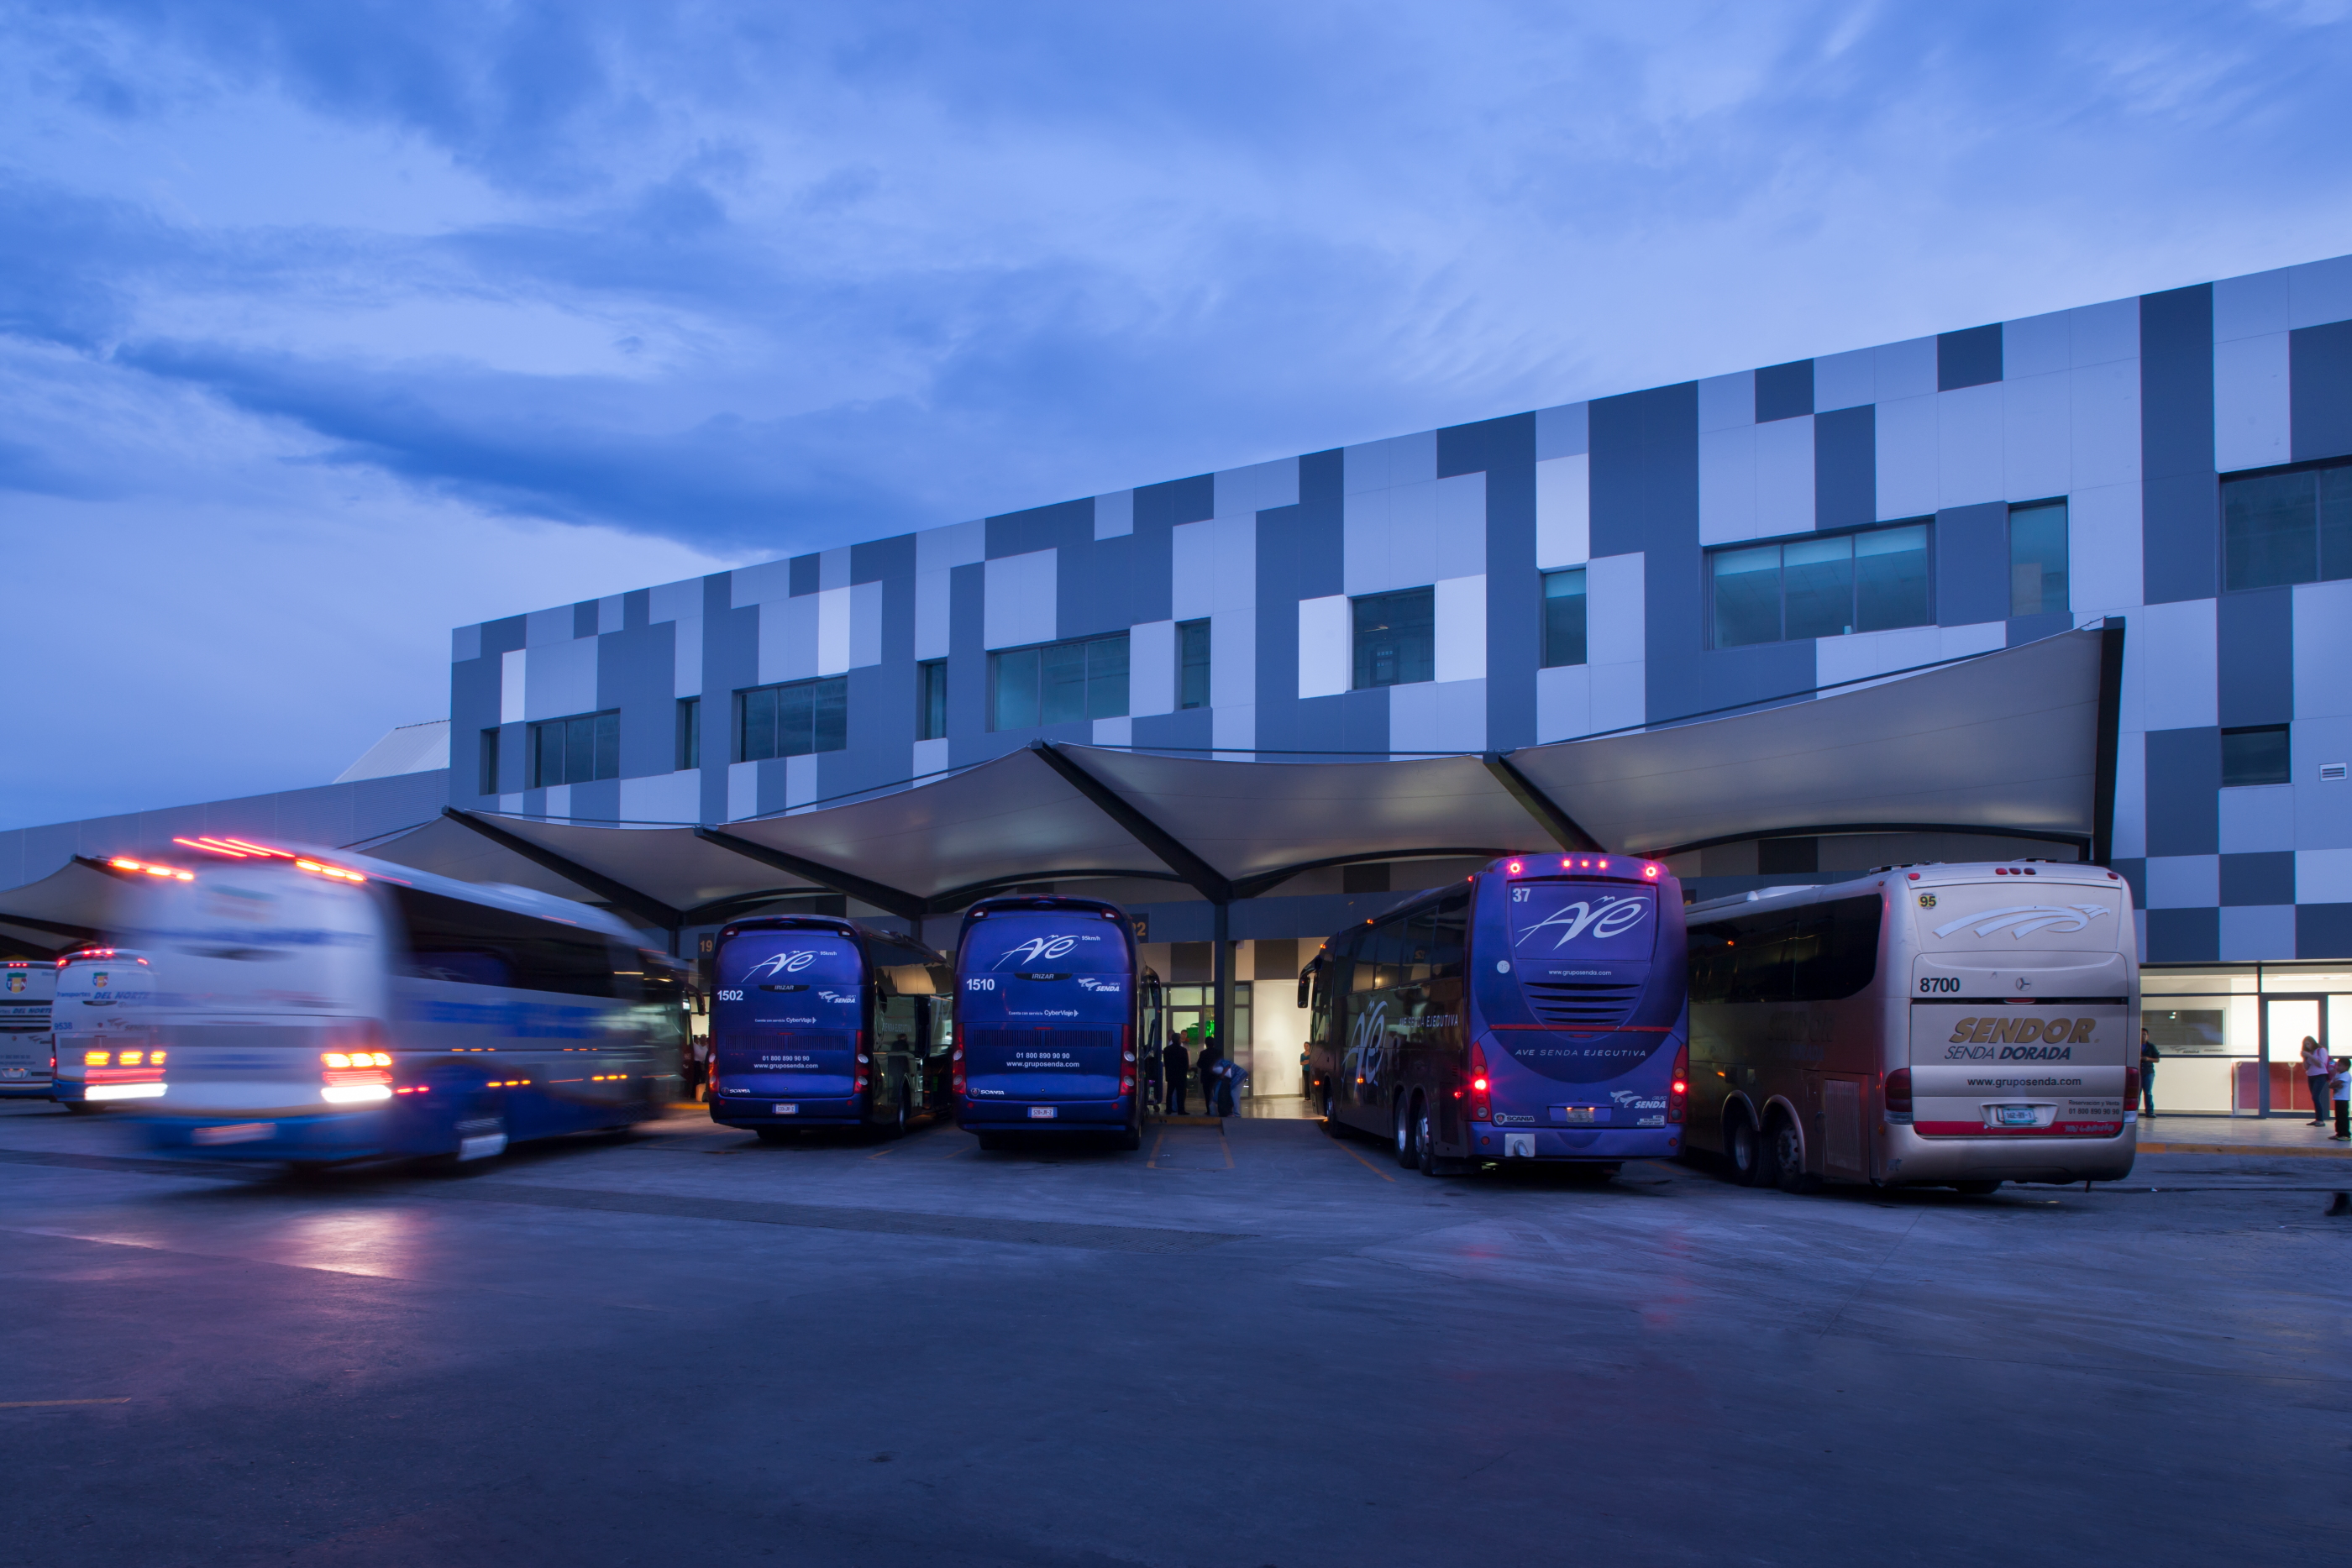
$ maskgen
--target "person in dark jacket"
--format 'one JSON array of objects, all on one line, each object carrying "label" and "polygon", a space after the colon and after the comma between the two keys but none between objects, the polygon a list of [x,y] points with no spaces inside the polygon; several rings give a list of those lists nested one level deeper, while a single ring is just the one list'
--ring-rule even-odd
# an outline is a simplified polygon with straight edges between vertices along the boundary
[{"label": "person in dark jacket", "polygon": [[1216,1065],[1223,1056],[1217,1040],[1209,1037],[1202,1045],[1196,1065],[1201,1085],[1205,1114],[1216,1114],[1217,1096],[1219,1082]]},{"label": "person in dark jacket", "polygon": [[2143,1026],[2139,1048],[2144,1119],[2156,1116],[2153,1101],[2153,1087],[2157,1067],[2162,1053],[2153,1041],[2149,1030]]},{"label": "person in dark jacket", "polygon": [[1163,1113],[1174,1115],[1186,1114],[1187,1089],[1191,1068],[1181,1037],[1171,1037],[1162,1050],[1163,1093]]}]

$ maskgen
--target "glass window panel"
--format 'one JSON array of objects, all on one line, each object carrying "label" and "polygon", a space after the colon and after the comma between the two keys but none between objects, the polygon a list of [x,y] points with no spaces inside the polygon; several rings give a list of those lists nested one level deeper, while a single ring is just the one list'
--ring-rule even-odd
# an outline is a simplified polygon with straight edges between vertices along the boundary
[{"label": "glass window panel", "polygon": [[2221,731],[2222,786],[2236,787],[2279,784],[2290,782],[2289,730],[2285,725]]},{"label": "glass window panel", "polygon": [[779,688],[777,692],[777,753],[786,757],[806,755],[812,748],[811,741],[813,690],[808,685]]},{"label": "glass window panel", "polygon": [[742,732],[739,760],[751,761],[769,758],[777,755],[775,741],[775,720],[776,693],[773,688],[762,688],[744,694],[742,700]]},{"label": "glass window panel", "polygon": [[2317,487],[2314,474],[2263,475],[2223,482],[2222,487],[2226,587],[2236,590],[2315,580],[2319,570],[2316,516]]},{"label": "glass window panel", "polygon": [[1087,677],[1087,716],[1089,719],[1125,716],[1129,711],[1129,639],[1126,633],[1095,640],[1086,644]]},{"label": "glass window panel", "polygon": [[1781,637],[1780,592],[1780,549],[1778,545],[1717,551],[1712,556],[1716,646],[1727,647],[1780,641]]},{"label": "glass window panel", "polygon": [[992,655],[994,680],[993,728],[1003,730],[1034,727],[1039,723],[1039,663],[1037,650],[1030,649]]},{"label": "glass window panel", "polygon": [[1353,601],[1354,636],[1354,686],[1363,689],[1433,680],[1433,588],[1360,597]]},{"label": "glass window panel", "polygon": [[593,719],[593,761],[590,778],[596,779],[618,779],[619,775],[620,716],[617,711],[596,715]]},{"label": "glass window panel", "polygon": [[2064,612],[2069,609],[2068,580],[2067,506],[2063,501],[2013,509],[2010,514],[2011,616]]},{"label": "glass window panel", "polygon": [[845,679],[835,679],[818,683],[811,689],[812,718],[811,750],[816,752],[840,751],[846,748],[847,708]]},{"label": "glass window panel", "polygon": [[483,729],[479,734],[480,750],[479,793],[485,795],[499,794],[499,732],[497,728]]},{"label": "glass window panel", "polygon": [[1933,623],[1928,560],[1929,528],[1924,523],[1906,527],[1878,529],[1854,536],[1855,564],[1856,631],[1871,632]]},{"label": "glass window panel", "polygon": [[1205,619],[1181,623],[1177,629],[1180,640],[1180,672],[1179,707],[1187,709],[1208,706],[1210,699],[1211,622]]},{"label": "glass window panel", "polygon": [[1545,667],[1580,665],[1588,663],[1586,570],[1580,568],[1543,574],[1544,615],[1542,661]]},{"label": "glass window panel", "polygon": [[533,753],[530,782],[535,789],[562,783],[563,724],[558,723],[533,726],[531,732]]},{"label": "glass window panel", "polygon": [[686,698],[679,701],[677,706],[677,754],[675,765],[679,770],[698,768],[700,761],[699,698]]},{"label": "glass window panel", "polygon": [[1050,725],[1076,722],[1087,717],[1086,685],[1087,654],[1085,643],[1053,644],[1039,651],[1041,664],[1041,723]]},{"label": "glass window panel", "polygon": [[562,782],[567,783],[588,780],[593,778],[593,716],[584,716],[566,721]]},{"label": "glass window panel", "polygon": [[2320,556],[2321,576],[2330,580],[2352,577],[2352,464],[2325,470],[2318,473]]},{"label": "glass window panel", "polygon": [[1784,633],[1788,640],[1843,635],[1854,630],[1854,545],[1849,537],[1796,540],[1783,546]]},{"label": "glass window panel", "polygon": [[944,661],[932,661],[919,666],[921,688],[919,724],[919,739],[936,739],[946,735],[946,683],[947,668]]}]

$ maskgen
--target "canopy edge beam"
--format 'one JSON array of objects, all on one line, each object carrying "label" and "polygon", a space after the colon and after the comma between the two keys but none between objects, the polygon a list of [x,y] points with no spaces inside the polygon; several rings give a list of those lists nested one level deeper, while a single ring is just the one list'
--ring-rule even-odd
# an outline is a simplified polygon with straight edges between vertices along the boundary
[{"label": "canopy edge beam", "polygon": [[696,826],[695,836],[718,847],[866,904],[913,923],[919,934],[921,922],[930,911],[929,899],[706,826]]},{"label": "canopy edge beam", "polygon": [[628,912],[664,930],[675,932],[683,925],[680,912],[665,903],[529,840],[500,828],[458,808],[444,806],[443,816],[594,894],[612,906]]}]

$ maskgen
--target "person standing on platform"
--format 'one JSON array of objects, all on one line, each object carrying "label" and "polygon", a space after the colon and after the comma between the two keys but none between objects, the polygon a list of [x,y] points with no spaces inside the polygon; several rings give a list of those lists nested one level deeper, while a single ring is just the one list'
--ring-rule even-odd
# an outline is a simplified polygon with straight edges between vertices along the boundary
[{"label": "person standing on platform", "polygon": [[1205,1040],[1197,1061],[1197,1070],[1204,1103],[1204,1113],[1213,1115],[1217,1113],[1217,1093],[1219,1082],[1217,1065],[1222,1058],[1222,1051],[1216,1040],[1212,1036]]},{"label": "person standing on platform", "polygon": [[2308,1083],[2312,1107],[2311,1126],[2325,1126],[2327,1119],[2333,1073],[2330,1053],[2312,1037],[2306,1035],[2302,1042],[2303,1069]]},{"label": "person standing on platform", "polygon": [[2352,1058],[2334,1061],[2333,1092],[2335,1130],[2331,1141],[2352,1142]]},{"label": "person standing on platform", "polygon": [[1192,1069],[1181,1034],[1171,1034],[1162,1051],[1163,1095],[1163,1113],[1176,1115],[1186,1114],[1188,1082]]},{"label": "person standing on platform", "polygon": [[2142,1116],[2152,1119],[2157,1113],[2153,1103],[2153,1085],[2158,1063],[2161,1058],[2161,1052],[2153,1041],[2149,1030],[2144,1026],[2141,1031],[2139,1056],[2143,1098]]}]

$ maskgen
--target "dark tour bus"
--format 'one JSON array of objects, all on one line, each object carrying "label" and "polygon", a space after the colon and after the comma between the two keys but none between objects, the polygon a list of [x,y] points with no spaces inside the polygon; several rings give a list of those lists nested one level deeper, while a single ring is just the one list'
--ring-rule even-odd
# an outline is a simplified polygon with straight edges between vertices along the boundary
[{"label": "dark tour bus", "polygon": [[967,912],[960,937],[956,965],[957,1011],[953,1081],[960,1126],[977,1134],[983,1149],[1000,1148],[1013,1133],[1110,1134],[1126,1149],[1139,1148],[1145,1105],[1139,1084],[1139,1053],[1160,1046],[1161,996],[1159,977],[1139,967],[1130,923],[1117,906],[1087,898],[1041,896],[985,899]]},{"label": "dark tour bus", "polygon": [[1440,1176],[1485,1161],[1559,1161],[1604,1176],[1625,1160],[1679,1153],[1689,1083],[1684,917],[1679,883],[1655,861],[1582,852],[1499,859],[1459,884],[1433,890],[1330,938],[1301,975],[1301,1004],[1311,1009],[1307,1086],[1332,1133],[1353,1128],[1391,1141],[1400,1164]]},{"label": "dark tour bus", "polygon": [[944,1114],[947,1105],[943,1071],[952,1024],[950,970],[945,956],[910,938],[835,916],[794,915],[740,919],[721,928],[712,953],[709,1111],[718,1124],[755,1129],[765,1141],[810,1126],[876,1126],[896,1135],[921,1116]]}]

